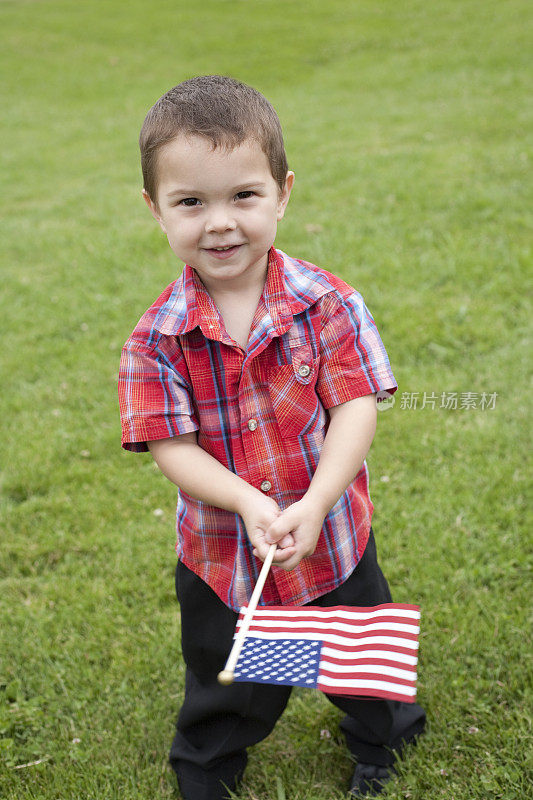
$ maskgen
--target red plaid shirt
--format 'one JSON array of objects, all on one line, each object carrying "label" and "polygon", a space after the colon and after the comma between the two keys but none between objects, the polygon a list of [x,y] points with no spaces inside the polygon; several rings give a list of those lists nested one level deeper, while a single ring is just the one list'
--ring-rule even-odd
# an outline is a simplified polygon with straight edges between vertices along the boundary
[{"label": "red plaid shirt", "polygon": [[[230,339],[217,308],[194,270],[186,265],[180,278],[169,286],[142,318],[123,349],[119,381],[119,395],[123,430],[122,447],[138,452],[147,450],[146,442],[198,430],[198,444],[234,473],[274,498],[282,509],[303,497],[317,466],[328,423],[328,408],[380,390],[395,391],[396,385],[386,353],[373,320],[360,295],[339,278],[304,261],[294,259],[271,248],[267,279],[252,325],[246,351]],[[305,604],[343,583],[355,568],[366,547],[373,508],[369,495],[366,463],[325,519],[315,552],[291,572],[273,565],[264,587],[262,604]],[[206,581],[229,607],[237,609],[248,602],[262,563],[255,558],[240,515],[207,505],[178,490],[176,552],[184,564]]]}]

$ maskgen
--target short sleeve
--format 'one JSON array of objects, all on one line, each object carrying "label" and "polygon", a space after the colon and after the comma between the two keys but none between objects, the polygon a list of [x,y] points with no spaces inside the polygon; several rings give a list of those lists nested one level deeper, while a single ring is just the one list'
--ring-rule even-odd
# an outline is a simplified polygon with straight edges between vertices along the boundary
[{"label": "short sleeve", "polygon": [[326,295],[322,300],[322,326],[320,344],[320,366],[317,384],[317,391],[325,407],[329,408],[355,398],[385,390],[392,394],[397,390],[397,386],[386,351],[373,318],[359,293],[355,291],[347,297],[341,297],[336,293]]},{"label": "short sleeve", "polygon": [[199,428],[193,408],[191,387],[185,360],[175,337],[161,336],[155,345],[133,337],[123,347],[120,365],[118,387],[120,412],[122,428],[122,448],[142,453],[148,449],[146,442],[175,436],[195,431]]}]

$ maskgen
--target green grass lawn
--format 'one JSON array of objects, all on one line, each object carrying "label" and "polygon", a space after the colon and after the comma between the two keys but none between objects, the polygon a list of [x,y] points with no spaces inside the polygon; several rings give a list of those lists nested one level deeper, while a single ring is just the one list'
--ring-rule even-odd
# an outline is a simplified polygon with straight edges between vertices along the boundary
[{"label": "green grass lawn", "polygon": [[[395,406],[382,414],[369,460],[379,555],[397,600],[423,606],[419,698],[428,711],[429,732],[403,762],[386,798],[473,800],[526,798],[531,787],[530,740],[531,680],[527,619],[530,596],[531,517],[526,517],[529,390],[527,279],[531,272],[527,178],[531,157],[528,98],[529,6],[524,0],[444,0],[437,2],[379,0],[207,0],[191,4],[178,0],[4,1],[0,5],[2,85],[2,307],[0,647],[0,797],[6,800],[145,800],[180,797],[166,757],[183,688],[178,611],[173,593],[174,491],[146,457],[121,452],[115,382],[120,348],[139,316],[180,269],[141,200],[136,136],[147,109],[164,91],[188,76],[218,72],[235,76],[263,90],[279,111],[297,184],[277,242],[282,249],[337,272],[362,292],[378,323],[400,385]],[[342,800],[352,771],[338,729],[339,714],[322,696],[300,690],[272,735],[253,750],[240,800]],[[450,399],[457,392],[457,409],[443,407]],[[465,408],[468,392],[478,407]]]}]

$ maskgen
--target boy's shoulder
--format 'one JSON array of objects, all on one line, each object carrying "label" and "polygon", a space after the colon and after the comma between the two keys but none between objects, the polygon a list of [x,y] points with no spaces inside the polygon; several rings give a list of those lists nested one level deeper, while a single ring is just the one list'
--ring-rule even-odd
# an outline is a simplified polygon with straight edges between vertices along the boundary
[{"label": "boy's shoulder", "polygon": [[285,287],[291,298],[291,305],[297,305],[299,301],[305,306],[309,306],[309,301],[313,302],[327,296],[330,301],[340,303],[355,295],[360,296],[356,289],[334,273],[305,260],[290,256],[278,249],[277,253],[283,261],[283,272]]},{"label": "boy's shoulder", "polygon": [[163,334],[176,335],[185,329],[189,329],[194,326],[195,322],[192,318],[194,314],[194,306],[187,302],[187,294],[184,284],[184,272],[178,278],[169,284],[144,313],[135,327],[132,336],[148,336],[153,337]]}]

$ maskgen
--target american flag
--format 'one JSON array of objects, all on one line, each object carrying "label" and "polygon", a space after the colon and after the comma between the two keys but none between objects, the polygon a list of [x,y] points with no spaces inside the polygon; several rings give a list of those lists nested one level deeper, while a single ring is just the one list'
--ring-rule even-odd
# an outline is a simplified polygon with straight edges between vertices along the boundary
[{"label": "american flag", "polygon": [[[420,611],[418,606],[392,603],[371,607],[358,607],[276,606],[259,608],[255,611],[235,669],[234,681],[266,683],[316,688],[329,694],[364,696],[414,702],[416,695],[416,673]],[[242,608],[236,628],[237,634],[246,609]]]}]

